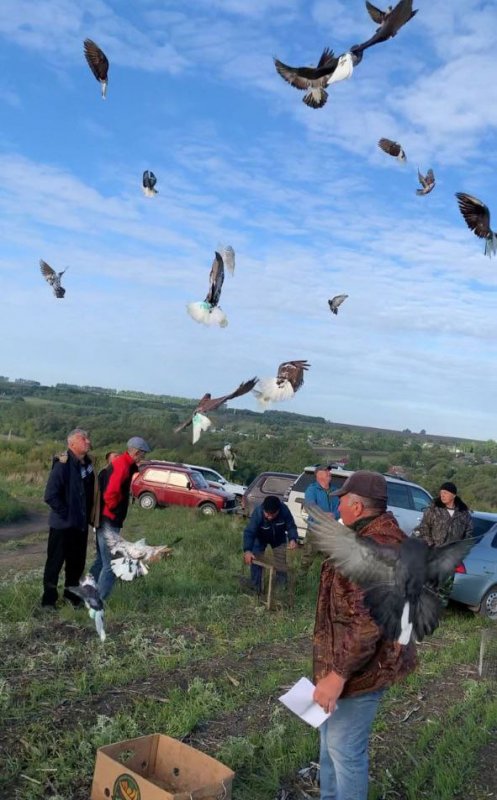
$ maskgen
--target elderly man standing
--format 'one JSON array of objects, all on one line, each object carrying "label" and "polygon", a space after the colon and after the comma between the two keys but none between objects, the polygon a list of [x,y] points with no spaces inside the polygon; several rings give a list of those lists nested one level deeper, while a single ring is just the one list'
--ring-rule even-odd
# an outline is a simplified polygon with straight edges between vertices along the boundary
[{"label": "elderly man standing", "polygon": [[[335,570],[330,559],[322,564],[314,633],[313,669],[315,683],[314,700],[332,714],[320,729],[320,764],[321,800],[368,800],[368,748],[370,732],[380,700],[386,688],[400,680],[416,667],[415,642],[404,645],[386,640],[363,602],[363,591]],[[396,547],[405,537],[392,514],[387,511],[387,484],[382,474],[366,471],[357,471],[333,494],[340,497],[339,508],[341,520],[359,536]]]},{"label": "elderly man standing", "polygon": [[151,449],[145,440],[140,437],[133,437],[128,440],[126,452],[116,456],[107,467],[108,479],[102,495],[100,519],[100,524],[97,530],[97,555],[95,561],[90,569],[90,573],[96,581],[101,599],[105,599],[110,595],[116,578],[111,567],[111,554],[107,543],[106,536],[115,536],[119,535],[128,511],[130,490],[133,474],[138,471],[138,465]]},{"label": "elderly man standing", "polygon": [[65,563],[65,582],[64,597],[75,606],[82,605],[82,601],[66,589],[70,586],[77,586],[85,568],[87,545],[88,529],[94,501],[95,477],[91,460],[87,455],[92,445],[88,433],[77,427],[67,437],[68,448],[66,452],[54,458],[50,475],[45,489],[44,500],[50,507],[47,558],[44,571],[43,582],[44,589],[41,603],[44,608],[55,608],[58,597],[57,584],[62,567]]},{"label": "elderly man standing", "polygon": [[[331,468],[327,465],[321,464],[316,466],[314,471],[315,479],[307,488],[305,492],[304,503],[306,507],[316,505],[325,512],[332,514],[335,519],[339,518],[338,509],[338,498],[334,496],[330,489],[331,477]],[[313,538],[313,532],[308,527],[303,547],[299,573],[302,578],[307,574],[318,553]]]}]

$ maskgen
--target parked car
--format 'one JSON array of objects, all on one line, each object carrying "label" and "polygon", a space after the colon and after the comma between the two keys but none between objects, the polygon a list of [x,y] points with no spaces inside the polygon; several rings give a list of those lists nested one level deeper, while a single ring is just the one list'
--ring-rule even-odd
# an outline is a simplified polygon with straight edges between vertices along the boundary
[{"label": "parked car", "polygon": [[131,484],[131,492],[133,497],[143,509],[152,509],[158,506],[180,505],[197,508],[205,515],[211,515],[220,512],[231,513],[237,508],[237,502],[235,496],[221,489],[211,486],[200,473],[183,465],[174,465],[167,462],[152,461],[142,463]]},{"label": "parked car", "polygon": [[491,620],[497,620],[497,514],[482,512],[472,512],[474,529],[472,534],[480,540],[472,549],[462,564],[457,567],[450,599],[468,606],[474,611]]},{"label": "parked car", "polygon": [[[404,479],[385,476],[387,482],[388,500],[388,510],[392,512],[402,530],[409,535],[421,520],[424,509],[432,502],[432,496],[420,486]],[[305,539],[307,523],[307,515],[302,507],[305,491],[314,480],[314,466],[308,466],[288,488],[284,498],[295,520],[300,539]],[[330,484],[333,490],[340,488],[346,479],[354,472],[332,467],[331,472],[332,478]]]},{"label": "parked car", "polygon": [[261,503],[267,495],[274,495],[283,500],[285,492],[293,482],[297,476],[295,473],[285,473],[269,471],[258,475],[247,488],[242,498],[242,511],[245,516],[250,516],[255,507]]},{"label": "parked car", "polygon": [[231,482],[226,479],[218,472],[214,469],[202,466],[187,464],[183,465],[198,472],[199,472],[203,475],[207,482],[223,489],[230,494],[234,494],[238,501],[241,502],[241,499],[247,487],[241,484]]}]

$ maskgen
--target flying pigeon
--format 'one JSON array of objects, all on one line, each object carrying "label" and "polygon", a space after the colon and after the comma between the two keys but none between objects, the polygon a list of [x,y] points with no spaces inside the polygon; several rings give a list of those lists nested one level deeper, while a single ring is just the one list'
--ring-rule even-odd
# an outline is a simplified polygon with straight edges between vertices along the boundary
[{"label": "flying pigeon", "polygon": [[490,213],[489,209],[485,204],[475,197],[465,193],[457,192],[456,197],[458,201],[459,208],[465,220],[467,225],[478,237],[486,239],[484,253],[490,257],[497,252],[497,235],[490,227]]},{"label": "flying pigeon", "polygon": [[253,390],[259,404],[263,408],[267,407],[269,403],[287,400],[293,397],[303,384],[304,380],[304,373],[310,366],[306,360],[295,360],[281,363],[279,366],[276,378],[275,377],[260,379],[257,383],[257,388]]},{"label": "flying pigeon", "polygon": [[106,640],[106,634],[104,628],[104,605],[99,593],[97,585],[92,575],[88,575],[80,582],[79,586],[68,587],[68,591],[82,599],[89,610],[90,617],[95,621],[96,630],[102,642]]},{"label": "flying pigeon", "polygon": [[328,302],[331,312],[335,315],[337,315],[339,306],[348,298],[348,294],[343,294],[332,297]]},{"label": "flying pigeon", "polygon": [[68,268],[68,267],[60,272],[56,272],[42,259],[40,259],[40,269],[42,274],[48,283],[52,286],[55,297],[60,299],[64,298],[65,292],[66,291],[61,285],[61,278],[62,276]]},{"label": "flying pigeon", "polygon": [[429,169],[425,176],[421,174],[418,167],[418,180],[423,188],[415,190],[417,195],[425,195],[429,193],[434,189],[435,185],[435,178],[433,170]]},{"label": "flying pigeon", "polygon": [[234,271],[234,262],[235,256],[233,247],[229,246],[224,249],[223,255],[216,250],[209,277],[210,284],[208,294],[203,302],[192,302],[187,305],[188,314],[196,321],[209,326],[218,324],[221,327],[225,327],[229,324],[226,315],[218,305],[224,280],[224,264],[226,259],[229,270]]},{"label": "flying pigeon", "polygon": [[229,471],[232,472],[236,469],[236,455],[232,448],[231,444],[227,443],[223,449],[223,453],[228,465]]},{"label": "flying pigeon", "polygon": [[407,158],[405,152],[399,143],[394,141],[387,138],[380,138],[378,142],[378,146],[386,153],[391,156],[396,158],[401,162],[406,162]]},{"label": "flying pigeon", "polygon": [[209,428],[212,424],[209,418],[205,416],[205,412],[213,411],[229,400],[243,395],[251,391],[257,383],[257,378],[255,377],[245,382],[241,383],[237,389],[231,393],[218,398],[212,398],[211,393],[206,393],[201,399],[190,417],[173,430],[177,433],[187,427],[191,424],[193,428],[193,445],[199,440],[201,433]]},{"label": "flying pigeon", "polygon": [[[105,538],[111,554],[114,558],[110,561],[113,574],[125,581],[130,581],[138,577],[147,575],[149,571],[147,565],[172,555],[172,546],[163,545],[157,546],[146,545],[146,539],[141,539],[135,542],[129,542],[118,535],[106,533]],[[176,539],[173,544],[177,544],[181,539]]]},{"label": "flying pigeon", "polygon": [[222,254],[225,267],[226,267],[232,276],[234,274],[235,266],[235,252],[232,246],[229,245],[223,249]]},{"label": "flying pigeon", "polygon": [[145,196],[150,197],[154,197],[157,193],[158,195],[158,191],[155,187],[157,180],[155,174],[151,171],[145,170],[143,174],[142,183],[142,188]]},{"label": "flying pigeon", "polygon": [[476,540],[468,539],[454,542],[438,547],[431,547],[421,539],[407,538],[397,545],[377,543],[372,537],[359,536],[313,504],[309,508],[309,525],[314,537],[316,549],[327,554],[338,571],[349,580],[359,585],[365,591],[364,602],[376,623],[383,628],[385,638],[405,645],[410,641],[413,630],[418,642],[431,633],[438,627],[441,606],[437,591],[454,572],[456,567],[468,553]]},{"label": "flying pigeon", "polygon": [[353,54],[362,54],[364,50],[379,43],[394,37],[403,26],[414,17],[417,11],[412,9],[413,0],[400,0],[394,8],[385,12],[381,11],[369,3],[365,4],[372,19],[380,25],[374,35],[364,43],[351,47],[350,50]]},{"label": "flying pigeon", "polygon": [[350,78],[354,68],[362,58],[362,54],[349,52],[342,54],[337,59],[329,48],[325,48],[318,63],[317,67],[292,67],[274,58],[275,68],[282,78],[296,88],[307,92],[303,99],[304,103],[312,108],[320,108],[324,106],[328,98],[328,93],[325,88],[333,83]]},{"label": "flying pigeon", "polygon": [[92,40],[88,38],[84,40],[84,50],[86,59],[89,66],[96,79],[101,83],[101,89],[102,99],[105,99],[108,85],[108,77],[109,61],[101,49]]}]

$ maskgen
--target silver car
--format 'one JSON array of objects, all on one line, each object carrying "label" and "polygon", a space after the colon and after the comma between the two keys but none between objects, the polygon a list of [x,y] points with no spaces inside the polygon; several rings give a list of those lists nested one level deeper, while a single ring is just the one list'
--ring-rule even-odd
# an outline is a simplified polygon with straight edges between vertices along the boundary
[{"label": "silver car", "polygon": [[[421,521],[424,509],[432,503],[432,496],[422,487],[412,482],[391,476],[385,476],[387,482],[388,500],[388,510],[393,513],[401,529],[408,535]],[[303,508],[305,490],[314,480],[314,466],[309,466],[303,471],[286,491],[284,498],[295,520],[300,540],[305,538],[307,526],[307,516]],[[347,470],[331,468],[331,487],[334,490],[339,488],[353,472]]]},{"label": "silver car", "polygon": [[468,606],[474,611],[491,620],[497,620],[497,514],[482,512],[472,512],[475,537],[480,539],[456,571],[454,583],[450,597],[453,600]]}]

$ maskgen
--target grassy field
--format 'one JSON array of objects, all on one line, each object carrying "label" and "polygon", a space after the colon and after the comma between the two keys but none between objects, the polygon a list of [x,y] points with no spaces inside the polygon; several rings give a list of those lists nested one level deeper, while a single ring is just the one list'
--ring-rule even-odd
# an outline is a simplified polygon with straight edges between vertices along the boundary
[{"label": "grassy field", "polygon": [[[125,530],[129,539],[145,535],[151,543],[169,542],[182,535],[172,560],[152,565],[148,577],[115,587],[106,615],[107,642],[101,644],[86,613],[64,606],[54,615],[38,609],[41,581],[41,534],[23,542],[1,544],[0,629],[2,656],[0,679],[0,787],[8,800],[88,800],[96,749],[103,744],[160,731],[181,739],[221,759],[236,771],[233,800],[295,800],[317,794],[297,772],[317,759],[317,734],[280,705],[276,698],[299,677],[310,674],[312,633],[318,564],[298,591],[292,608],[283,594],[275,611],[269,613],[256,597],[241,590],[239,577],[245,573],[240,554],[242,520],[225,518],[205,519],[182,509],[148,512],[133,507]],[[495,781],[497,714],[495,687],[478,679],[476,667],[483,622],[467,611],[450,610],[436,634],[420,647],[420,668],[406,683],[387,694],[372,738],[371,799],[482,800],[497,790]],[[27,558],[38,542],[39,563]]]}]

